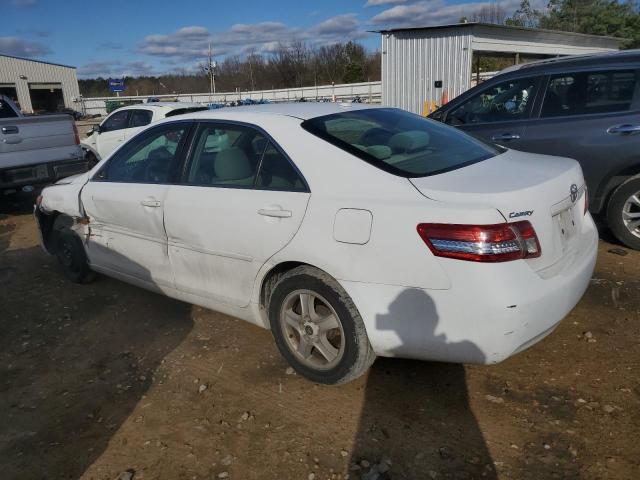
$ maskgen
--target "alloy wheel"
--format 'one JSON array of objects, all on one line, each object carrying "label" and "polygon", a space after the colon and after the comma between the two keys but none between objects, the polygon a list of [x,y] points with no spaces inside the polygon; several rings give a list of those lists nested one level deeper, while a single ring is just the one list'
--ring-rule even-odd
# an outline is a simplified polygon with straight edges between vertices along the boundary
[{"label": "alloy wheel", "polygon": [[640,237],[640,192],[636,192],[627,199],[623,206],[622,212],[623,222],[629,232],[637,237]]},{"label": "alloy wheel", "polygon": [[340,319],[331,305],[321,295],[309,290],[296,290],[287,295],[282,305],[280,313],[280,325],[289,348],[304,365],[319,370],[329,370],[339,363],[344,354],[345,344],[344,332]]}]

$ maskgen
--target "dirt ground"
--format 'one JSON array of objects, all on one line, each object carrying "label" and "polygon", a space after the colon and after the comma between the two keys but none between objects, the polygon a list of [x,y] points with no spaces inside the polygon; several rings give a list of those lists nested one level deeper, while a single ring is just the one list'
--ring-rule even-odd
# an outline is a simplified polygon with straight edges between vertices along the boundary
[{"label": "dirt ground", "polygon": [[290,373],[275,347],[269,332],[220,314],[157,295],[102,276],[85,287],[69,284],[60,274],[55,261],[40,250],[28,199],[15,202],[2,200],[0,213],[0,278],[0,476],[5,479],[113,479],[120,478],[149,479],[445,479],[638,479],[640,470],[640,253],[622,249],[625,257],[608,251],[620,246],[601,241],[597,268],[587,294],[559,328],[540,344],[496,366],[464,366],[413,361],[379,359],[365,377],[343,387],[322,387]]}]

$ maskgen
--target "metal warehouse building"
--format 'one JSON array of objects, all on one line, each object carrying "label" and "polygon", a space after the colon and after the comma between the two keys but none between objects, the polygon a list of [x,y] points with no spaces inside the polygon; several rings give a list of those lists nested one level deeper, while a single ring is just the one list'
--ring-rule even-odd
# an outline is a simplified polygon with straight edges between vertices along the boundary
[{"label": "metal warehouse building", "polygon": [[5,95],[17,102],[23,112],[28,113],[55,112],[65,108],[80,110],[80,95],[75,67],[68,66],[0,54],[0,93]]},{"label": "metal warehouse building", "polygon": [[463,23],[443,26],[381,30],[382,38],[382,104],[397,107],[416,113],[423,113],[426,105],[440,104],[461,94],[472,86],[472,80],[480,81],[480,57],[510,57],[516,63],[564,55],[584,54],[618,50],[622,40],[618,38],[481,23]]}]

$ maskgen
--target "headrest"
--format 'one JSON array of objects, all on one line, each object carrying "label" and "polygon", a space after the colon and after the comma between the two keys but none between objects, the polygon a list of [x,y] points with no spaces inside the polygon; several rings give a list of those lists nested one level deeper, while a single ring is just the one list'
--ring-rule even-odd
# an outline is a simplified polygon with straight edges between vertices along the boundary
[{"label": "headrest", "polygon": [[254,172],[251,166],[248,158],[244,151],[237,147],[233,147],[229,149],[220,151],[216,156],[215,165],[215,175],[221,180],[235,180],[244,179],[252,176]]},{"label": "headrest", "polygon": [[426,148],[429,144],[430,136],[428,132],[415,130],[417,131],[409,131],[396,134],[389,139],[389,145],[394,151],[397,150],[408,152],[414,151]]}]

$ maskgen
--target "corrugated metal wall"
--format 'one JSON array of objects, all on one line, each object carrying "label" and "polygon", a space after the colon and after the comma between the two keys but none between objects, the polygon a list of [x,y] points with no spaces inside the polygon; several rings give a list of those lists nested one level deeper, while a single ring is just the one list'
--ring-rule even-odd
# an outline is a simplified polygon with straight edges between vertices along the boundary
[{"label": "corrugated metal wall", "polygon": [[[415,113],[423,113],[424,102],[434,102],[441,105],[442,95],[445,90],[450,100],[469,88],[471,76],[471,44],[472,36],[469,29],[461,28],[452,28],[445,31],[432,31],[428,33],[419,31],[382,32],[382,104],[402,108]],[[436,88],[433,83],[438,80],[442,80],[443,84],[442,88]]]},{"label": "corrugated metal wall", "polygon": [[[81,106],[79,101],[74,102],[80,95],[75,68],[5,56],[0,55],[0,84],[7,85],[14,85],[22,110],[29,113],[33,112],[29,90],[29,83],[54,83],[61,84],[65,105],[68,108],[80,110]],[[27,78],[19,78],[22,76]]]}]

